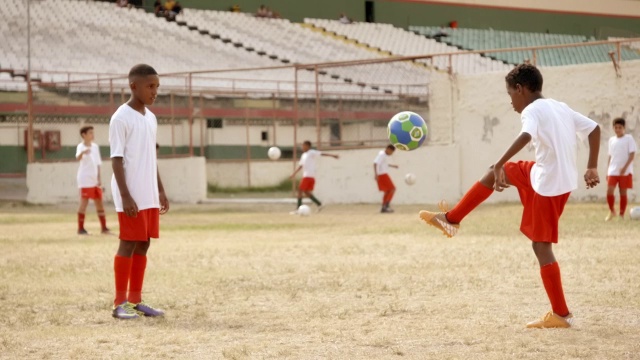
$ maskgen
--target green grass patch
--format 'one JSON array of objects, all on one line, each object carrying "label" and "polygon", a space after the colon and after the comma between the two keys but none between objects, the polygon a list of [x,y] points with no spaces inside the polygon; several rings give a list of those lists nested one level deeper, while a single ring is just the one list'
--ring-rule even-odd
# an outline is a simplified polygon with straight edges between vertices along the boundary
[{"label": "green grass patch", "polygon": [[291,191],[293,184],[291,179],[285,179],[278,184],[273,186],[251,187],[222,187],[215,184],[208,184],[208,192],[211,193],[238,194],[239,193],[263,193],[274,192]]}]

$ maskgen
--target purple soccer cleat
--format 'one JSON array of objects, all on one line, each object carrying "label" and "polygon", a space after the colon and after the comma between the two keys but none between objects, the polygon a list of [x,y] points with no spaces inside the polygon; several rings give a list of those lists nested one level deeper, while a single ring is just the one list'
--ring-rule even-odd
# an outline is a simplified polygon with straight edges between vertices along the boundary
[{"label": "purple soccer cleat", "polygon": [[164,311],[159,309],[156,309],[151,306],[143,301],[139,303],[134,305],[133,309],[137,310],[136,311],[142,315],[150,317],[160,317],[165,315]]}]

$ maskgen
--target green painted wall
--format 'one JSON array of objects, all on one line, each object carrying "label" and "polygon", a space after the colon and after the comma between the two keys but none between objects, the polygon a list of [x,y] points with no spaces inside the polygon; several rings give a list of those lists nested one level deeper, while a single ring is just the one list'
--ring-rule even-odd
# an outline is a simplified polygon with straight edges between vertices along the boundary
[{"label": "green painted wall", "polygon": [[[600,30],[605,28],[618,29],[625,33],[640,33],[640,19],[621,18],[521,11],[481,8],[384,0],[375,0],[375,16],[377,22],[389,23],[405,28],[410,25],[426,25],[430,26],[445,25],[450,21],[457,20],[460,27],[475,28],[491,28],[503,30],[534,32],[545,32],[593,36],[598,34]],[[264,4],[281,13],[283,17],[300,23],[306,17],[336,19],[339,13],[344,12],[357,21],[363,21],[365,17],[365,0],[325,0],[321,1],[281,0],[230,0],[226,1],[198,0],[182,0],[183,6],[196,8],[226,10],[233,4],[239,4],[244,12],[254,12],[260,4]]]}]

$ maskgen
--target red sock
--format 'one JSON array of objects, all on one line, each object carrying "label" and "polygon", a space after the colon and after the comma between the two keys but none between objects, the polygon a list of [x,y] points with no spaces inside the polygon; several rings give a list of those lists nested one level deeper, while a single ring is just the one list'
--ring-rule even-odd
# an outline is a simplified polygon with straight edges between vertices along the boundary
[{"label": "red sock", "polygon": [[120,256],[116,255],[114,259],[115,287],[116,292],[115,294],[114,305],[118,305],[122,303],[127,300],[127,290],[131,273],[132,265],[132,258]]},{"label": "red sock", "polygon": [[389,205],[394,195],[394,191],[388,191],[384,193],[383,202],[383,204],[385,204]]},{"label": "red sock", "polygon": [[106,217],[104,212],[98,212],[98,215],[100,222],[102,230],[106,230],[107,229],[106,224]]},{"label": "red sock", "polygon": [[141,302],[141,294],[147,261],[147,257],[145,256],[134,254],[132,258],[131,274],[130,279],[128,299],[129,302],[136,304]]},{"label": "red sock", "polygon": [[492,188],[487,187],[478,181],[469,189],[460,201],[451,211],[447,212],[446,216],[449,222],[456,224],[460,223],[469,213],[489,197],[493,192]]},{"label": "red sock", "polygon": [[543,283],[551,304],[553,312],[563,317],[568,315],[569,311],[566,304],[562,287],[561,276],[559,266],[557,262],[553,262],[553,263],[542,266],[540,270]]},{"label": "red sock", "polygon": [[613,195],[607,195],[607,202],[609,206],[610,211],[613,213],[615,212],[614,206],[615,200],[615,196]]},{"label": "red sock", "polygon": [[628,199],[626,195],[621,195],[620,198],[620,216],[624,216],[626,209],[627,205],[627,201]]},{"label": "red sock", "polygon": [[78,213],[78,230],[80,230],[84,229],[84,225],[85,215],[84,213]]}]

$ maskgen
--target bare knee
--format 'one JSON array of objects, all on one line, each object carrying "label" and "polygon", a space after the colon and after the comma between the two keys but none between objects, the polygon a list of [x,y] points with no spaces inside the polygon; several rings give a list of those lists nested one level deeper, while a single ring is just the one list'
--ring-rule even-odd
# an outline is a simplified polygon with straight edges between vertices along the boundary
[{"label": "bare knee", "polygon": [[139,255],[145,256],[150,246],[150,238],[148,241],[144,242],[142,241],[136,242],[136,245],[134,250],[134,254]]},{"label": "bare knee", "polygon": [[480,181],[484,186],[488,187],[493,188],[495,181],[494,171],[494,167],[493,165],[489,167],[489,168],[485,174],[481,179]]},{"label": "bare knee", "polygon": [[535,254],[539,262],[540,266],[542,266],[556,262],[555,257],[553,252],[552,243],[542,242],[532,242],[532,247]]},{"label": "bare knee", "polygon": [[625,188],[620,188],[620,195],[623,196],[627,196],[627,189]]},{"label": "bare knee", "polygon": [[85,213],[86,209],[88,205],[88,199],[84,199],[83,197],[80,202],[78,212],[81,213]]},{"label": "bare knee", "polygon": [[117,255],[119,256],[126,257],[131,257],[133,254],[136,247],[137,242],[131,241],[120,240],[119,247],[117,251]]},{"label": "bare knee", "polygon": [[96,211],[97,210],[99,212],[104,212],[104,205],[102,200],[95,200]]}]

